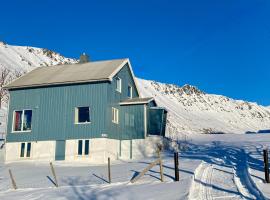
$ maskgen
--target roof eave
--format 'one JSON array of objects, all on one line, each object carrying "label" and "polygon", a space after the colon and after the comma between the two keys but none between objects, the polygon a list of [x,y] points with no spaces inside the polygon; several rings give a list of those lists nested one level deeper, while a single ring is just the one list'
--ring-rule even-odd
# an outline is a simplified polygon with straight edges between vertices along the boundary
[{"label": "roof eave", "polygon": [[29,88],[44,87],[57,86],[66,85],[70,85],[81,84],[88,83],[99,82],[110,81],[110,79],[106,78],[102,79],[95,79],[89,80],[77,81],[73,82],[75,81],[58,82],[53,83],[49,84],[48,83],[42,84],[23,85],[17,86],[7,86],[9,85],[2,87],[7,90],[18,89]]}]

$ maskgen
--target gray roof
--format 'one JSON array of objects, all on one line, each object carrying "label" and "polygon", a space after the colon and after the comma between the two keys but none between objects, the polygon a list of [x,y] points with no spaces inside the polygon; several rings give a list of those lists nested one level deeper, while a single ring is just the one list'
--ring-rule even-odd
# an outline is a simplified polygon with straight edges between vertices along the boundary
[{"label": "gray roof", "polygon": [[6,89],[22,88],[44,86],[55,85],[77,83],[81,83],[99,81],[103,81],[112,80],[112,78],[125,64],[129,62],[128,59],[115,59],[117,60],[99,61],[93,62],[63,65],[54,66],[46,67],[39,67],[5,86]]},{"label": "gray roof", "polygon": [[144,104],[148,103],[153,100],[155,99],[153,97],[141,98],[137,97],[139,98],[133,98],[122,101],[118,104],[123,105],[138,104]]}]

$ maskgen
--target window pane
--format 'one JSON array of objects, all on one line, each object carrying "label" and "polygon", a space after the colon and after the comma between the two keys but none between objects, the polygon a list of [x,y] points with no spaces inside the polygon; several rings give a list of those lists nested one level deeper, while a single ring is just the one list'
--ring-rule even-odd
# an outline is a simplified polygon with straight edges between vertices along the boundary
[{"label": "window pane", "polygon": [[131,98],[132,96],[132,87],[130,86],[128,86],[128,97]]},{"label": "window pane", "polygon": [[116,109],[116,123],[120,122],[118,121],[119,117],[118,109]]},{"label": "window pane", "polygon": [[31,147],[31,143],[27,143],[27,152],[26,157],[30,157]]},{"label": "window pane", "polygon": [[32,110],[25,110],[24,113],[23,129],[24,131],[29,130],[31,130],[31,126],[32,114]]},{"label": "window pane", "polygon": [[85,140],[85,153],[83,154],[88,155],[89,155],[89,140]]},{"label": "window pane", "polygon": [[82,142],[84,141],[80,140],[78,142],[78,155],[82,155]]},{"label": "window pane", "polygon": [[121,80],[118,76],[116,79],[116,90],[120,92],[121,92]]},{"label": "window pane", "polygon": [[78,122],[81,123],[90,122],[90,116],[89,107],[78,107]]},{"label": "window pane", "polygon": [[14,131],[21,131],[22,121],[22,111],[15,111],[14,122]]},{"label": "window pane", "polygon": [[21,148],[20,157],[24,157],[25,145],[25,143],[21,143]]}]

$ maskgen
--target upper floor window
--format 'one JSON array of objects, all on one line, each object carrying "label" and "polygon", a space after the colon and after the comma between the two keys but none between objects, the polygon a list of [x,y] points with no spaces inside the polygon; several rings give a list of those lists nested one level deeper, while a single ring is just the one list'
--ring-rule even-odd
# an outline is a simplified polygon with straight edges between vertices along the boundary
[{"label": "upper floor window", "polygon": [[24,131],[31,131],[32,124],[31,126],[32,118],[32,110],[22,110],[18,111],[14,111],[13,118],[13,131],[23,132]]},{"label": "upper floor window", "polygon": [[131,90],[133,90],[132,87],[133,86],[128,85],[128,98],[132,98],[133,95],[132,94],[133,91]]},{"label": "upper floor window", "polygon": [[119,122],[119,110],[113,107],[112,108],[112,122],[118,124]]},{"label": "upper floor window", "polygon": [[75,123],[90,123],[90,108],[88,107],[76,107],[75,110]]},{"label": "upper floor window", "polygon": [[121,78],[117,77],[116,78],[116,91],[120,92],[121,94],[122,86],[122,82]]}]

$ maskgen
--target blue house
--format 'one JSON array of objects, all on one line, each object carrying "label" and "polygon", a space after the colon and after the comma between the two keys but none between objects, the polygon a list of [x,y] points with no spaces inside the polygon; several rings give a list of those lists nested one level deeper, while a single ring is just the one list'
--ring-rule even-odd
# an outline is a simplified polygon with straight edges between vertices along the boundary
[{"label": "blue house", "polygon": [[156,102],[152,97],[142,98],[138,89],[131,65],[128,59],[113,60],[92,62],[84,61],[77,64],[62,65],[46,67],[40,67],[23,76],[6,86],[10,94],[6,142],[6,161],[31,160],[45,160],[87,161],[95,163],[102,163],[109,157],[113,159],[131,159],[153,154],[155,150],[155,144],[161,141],[165,134],[166,122],[166,110],[157,106]]}]

